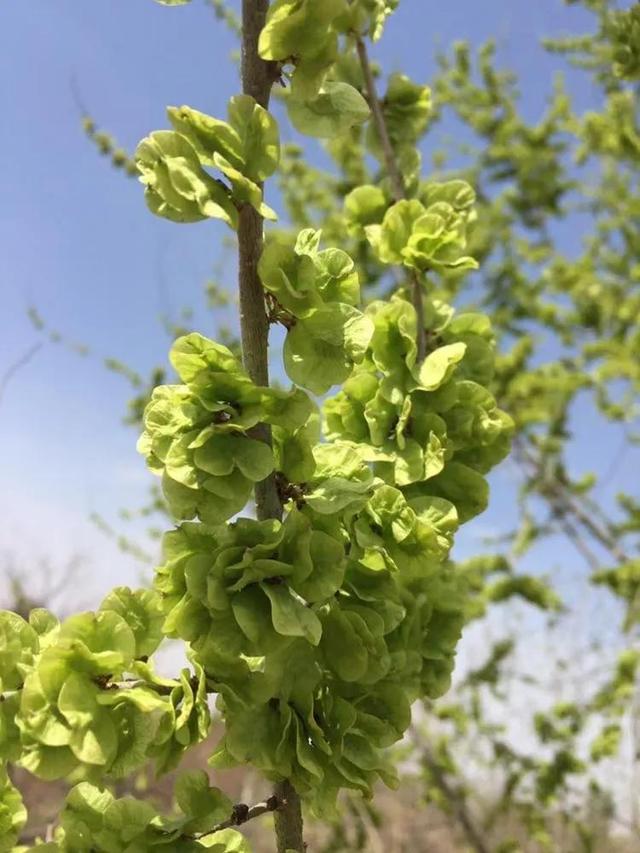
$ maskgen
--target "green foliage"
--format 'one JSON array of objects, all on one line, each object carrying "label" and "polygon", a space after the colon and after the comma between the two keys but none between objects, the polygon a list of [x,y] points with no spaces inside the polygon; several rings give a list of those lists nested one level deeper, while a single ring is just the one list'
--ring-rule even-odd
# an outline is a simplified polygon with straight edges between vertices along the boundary
[{"label": "green foliage", "polygon": [[599,18],[599,32],[593,36],[587,35],[582,37],[547,40],[547,45],[551,50],[568,54],[577,65],[595,70],[600,80],[612,89],[620,80],[637,81],[640,77],[640,5],[634,0],[628,9],[618,9],[606,2],[591,3],[592,8]]},{"label": "green foliage", "polygon": [[[247,94],[231,97],[228,108],[229,123],[224,122],[187,107],[169,107],[167,111],[170,120],[176,131],[189,140],[196,150],[203,165],[219,168],[230,179],[237,178],[237,172],[242,173],[238,179],[241,185],[243,177],[254,184],[272,175],[277,167],[279,158],[279,137],[277,125],[274,118]],[[250,201],[240,196],[240,201]]]},{"label": "green foliage", "polygon": [[46,845],[37,845],[34,849],[55,853],[89,853],[97,849],[106,853],[142,853],[159,848],[175,850],[179,853],[194,853],[205,848],[218,853],[251,853],[247,843],[237,831],[230,829],[199,833],[199,826],[205,822],[208,829],[221,815],[229,816],[228,801],[217,789],[209,787],[206,774],[194,772],[180,777],[176,786],[176,799],[182,814],[178,817],[166,818],[158,815],[150,803],[130,797],[115,798],[110,791],[85,782],[76,785],[67,795],[59,826],[54,833],[54,842]]},{"label": "green foliage", "polygon": [[[497,69],[492,44],[474,54],[458,43],[430,88],[398,72],[382,78],[381,110],[406,197],[391,189],[387,156],[369,112],[357,39],[377,39],[397,0],[275,0],[260,38],[260,54],[290,87],[283,98],[295,129],[322,139],[333,162],[331,174],[309,165],[295,142],[280,149],[276,121],[249,96],[232,97],[226,122],[185,107],[168,108],[172,131],[157,131],[140,144],[135,158],[151,211],[180,223],[218,217],[235,229],[244,205],[273,220],[261,184],[277,170],[290,224],[269,232],[259,265],[268,319],[285,327],[284,368],[295,388],[285,391],[255,385],[231,349],[192,333],[178,338],[170,356],[180,383],[158,385],[146,407],[140,445],[179,526],[167,534],[153,591],[114,590],[95,614],[81,614],[59,625],[43,611],[26,622],[9,613],[0,618],[0,756],[45,777],[82,775],[65,808],[52,850],[246,849],[233,830],[197,838],[230,814],[231,802],[198,771],[181,776],[175,792],[182,815],[167,821],[142,802],[114,799],[102,785],[154,761],[161,773],[210,732],[207,693],[215,693],[225,732],[210,762],[216,768],[250,763],[274,781],[290,780],[315,812],[330,814],[341,788],[370,796],[377,780],[396,785],[392,745],[405,736],[412,702],[424,699],[441,727],[423,767],[427,796],[457,816],[470,795],[459,745],[471,739],[475,761],[486,759],[505,784],[485,829],[500,815],[520,818],[530,842],[551,851],[556,821],[566,821],[586,849],[594,849],[587,821],[575,816],[573,783],[589,784],[587,764],[616,755],[637,674],[638,651],[623,652],[612,674],[584,699],[539,710],[530,721],[541,750],[535,757],[508,744],[503,726],[492,723],[484,695],[501,700],[516,646],[510,636],[492,643],[447,706],[430,703],[448,689],[462,627],[495,604],[516,599],[555,615],[562,606],[549,580],[516,572],[518,558],[558,528],[590,555],[588,536],[613,555],[617,565],[591,574],[628,605],[627,628],[637,622],[638,563],[630,556],[640,517],[633,499],[621,496],[624,521],[610,522],[592,495],[594,476],[572,477],[564,452],[577,395],[592,399],[604,420],[630,422],[636,412],[640,244],[631,225],[637,218],[637,98],[624,81],[638,78],[638,6],[616,12],[599,0],[586,0],[598,17],[598,34],[552,45],[592,70],[604,87],[602,104],[580,117],[559,85],[537,125],[519,114],[514,76]],[[489,472],[507,455],[516,430],[522,523],[499,543],[505,551],[454,564],[449,557],[458,527],[487,507]],[[453,110],[481,147],[465,149],[465,169],[450,168],[449,153],[434,152],[434,177],[421,178],[420,148],[444,110]],[[592,219],[594,237],[569,258],[553,244],[552,226],[577,205]],[[175,679],[158,678],[148,660],[164,635],[185,641],[191,666]],[[241,516],[257,484],[271,478],[276,487],[284,518],[261,520]],[[25,813],[4,776],[0,824],[13,845]],[[590,169],[590,187],[579,185],[571,158]],[[320,396],[339,387],[319,408],[303,389]],[[133,408],[139,415],[148,393],[142,391]],[[514,839],[494,849],[520,849]]]},{"label": "green foliage", "polygon": [[[277,308],[274,316],[288,327],[284,350],[285,368],[290,379],[317,394],[322,394],[349,377],[355,365],[363,361],[373,330],[371,321],[356,308],[360,297],[358,274],[351,258],[340,249],[319,250],[320,233],[310,229],[300,232],[294,246],[274,242],[268,245],[260,260],[259,272],[263,285],[274,298]],[[284,316],[277,314],[281,307],[285,312]]]},{"label": "green foliage", "polygon": [[[462,521],[483,509],[486,489],[483,479],[475,472],[484,474],[507,454],[512,427],[511,419],[498,409],[491,394],[467,377],[483,363],[492,374],[492,352],[484,337],[475,333],[472,315],[456,317],[440,303],[427,305],[425,310],[432,324],[427,330],[435,346],[422,363],[418,363],[415,340],[417,321],[414,307],[400,294],[388,302],[377,301],[368,306],[375,328],[370,347],[370,356],[338,395],[324,403],[329,437],[352,442],[364,459],[374,463],[374,472],[388,483],[409,488],[409,497],[419,500],[425,495],[445,498],[455,504]],[[478,315],[476,332],[487,329]],[[472,358],[482,352],[482,363]]]},{"label": "green foliage", "polygon": [[287,99],[288,114],[292,124],[301,133],[320,138],[330,138],[344,133],[354,126],[367,120],[370,110],[365,100],[357,90],[348,84],[341,82],[326,82],[314,99],[306,101],[298,100],[293,96]]},{"label": "green foliage", "polygon": [[259,52],[263,59],[278,62],[283,70],[292,65],[291,89],[286,98],[289,119],[298,131],[313,136],[328,138],[346,133],[350,128],[365,121],[369,115],[369,107],[357,88],[343,80],[328,80],[327,76],[338,57],[339,33],[355,30],[359,24],[370,20],[375,31],[381,29],[385,17],[390,11],[390,4],[375,2],[349,4],[344,0],[325,0],[320,4],[307,0],[276,0],[270,6],[265,27],[260,35]]},{"label": "green foliage", "polygon": [[361,32],[368,27],[368,33],[373,41],[379,40],[382,36],[385,22],[398,6],[400,0],[356,0],[350,4],[349,15],[349,27],[356,32]]},{"label": "green foliage", "polygon": [[0,767],[0,851],[11,851],[16,843],[20,832],[26,821],[27,815],[20,793],[12,784],[4,767]]},{"label": "green foliage", "polygon": [[[176,222],[194,222],[209,218],[220,218],[232,228],[237,228],[238,206],[244,203],[252,204],[264,217],[274,218],[275,214],[263,201],[260,182],[273,173],[279,160],[279,136],[275,120],[247,94],[231,98],[228,110],[229,121],[225,122],[185,106],[167,108],[174,131],[156,131],[139,144],[135,158],[145,189],[145,198],[153,213]],[[216,167],[229,182],[212,178],[203,167]]]},{"label": "green foliage", "polygon": [[463,254],[466,244],[466,215],[447,201],[437,201],[425,207],[418,199],[400,201],[387,210],[380,225],[367,225],[366,234],[380,260],[387,264],[400,264],[420,270],[431,269],[437,270],[449,268],[462,271],[477,268],[477,263],[470,257]]},{"label": "green foliage", "polygon": [[625,628],[629,629],[640,620],[640,560],[636,559],[612,568],[606,569],[601,569],[594,573],[593,578],[594,582],[606,586],[626,603],[627,611],[625,623]]},{"label": "green foliage", "polygon": [[[439,696],[449,684],[457,644],[468,607],[468,581],[447,562],[457,525],[483,510],[488,496],[485,476],[508,452],[513,424],[486,387],[494,375],[494,338],[488,318],[479,313],[456,313],[444,300],[424,297],[422,321],[404,290],[362,308],[357,264],[343,248],[320,249],[320,231],[308,227],[293,236],[281,232],[268,240],[258,266],[271,322],[285,325],[284,366],[291,381],[320,396],[337,384],[344,388],[323,404],[323,420],[300,387],[288,392],[255,386],[228,349],[194,334],[178,339],[170,357],[183,384],[157,387],[147,408],[140,447],[153,471],[162,475],[165,496],[177,521],[199,517],[200,522],[184,523],[165,537],[165,563],[157,570],[155,586],[161,596],[165,635],[183,639],[217,695],[226,730],[212,761],[215,767],[250,762],[273,780],[287,778],[317,810],[332,810],[338,790],[347,787],[369,795],[377,777],[392,785],[396,776],[385,749],[404,735],[414,699]],[[302,0],[281,0],[271,5],[259,45],[262,58],[295,66],[287,105],[294,125],[312,135],[337,137],[368,117],[368,107],[352,86],[358,76],[337,63],[338,35],[354,25],[377,35],[393,3],[311,4]],[[419,197],[389,206],[384,190],[370,185],[354,189],[345,202],[350,232],[371,242],[380,263],[412,268],[422,289],[430,284],[424,273],[437,277],[477,268],[465,251],[476,197],[468,182],[456,180],[420,184]],[[248,180],[262,181],[278,163],[275,127],[246,98],[242,102],[255,146],[250,155],[240,152],[241,125],[234,117],[233,99],[229,125],[185,108],[168,111],[175,131],[191,148],[202,166],[216,167],[233,180],[228,163]],[[429,90],[400,75],[392,76],[384,105],[390,135],[402,163],[426,126],[431,107]],[[228,518],[242,510],[254,485],[274,472],[285,519]],[[428,341],[427,356],[418,357],[419,330]],[[273,450],[263,441],[263,427],[272,428]],[[371,150],[379,153],[375,133],[367,133]],[[260,207],[248,194],[239,200]]]},{"label": "green foliage", "polygon": [[[392,73],[388,78],[386,91],[382,99],[382,110],[390,142],[398,158],[399,165],[406,179],[413,179],[419,171],[420,156],[415,147],[427,128],[432,108],[432,95],[429,87],[415,83],[406,75],[399,73]],[[373,123],[368,126],[367,142],[373,154],[383,163],[384,157],[377,129]]]},{"label": "green foliage", "polygon": [[228,189],[210,177],[202,168],[195,150],[185,137],[171,131],[157,131],[141,143],[136,150],[136,163],[141,174],[141,179],[145,185],[145,196],[150,209],[155,214],[177,222],[196,222],[210,217],[220,218],[232,227],[237,226],[237,213]]},{"label": "green foliage", "polygon": [[498,602],[510,599],[515,596],[519,596],[531,604],[546,610],[560,610],[560,600],[557,594],[549,584],[538,578],[522,575],[499,579],[487,589],[488,599],[494,602]]},{"label": "green foliage", "polygon": [[207,735],[209,720],[202,670],[197,667],[193,678],[187,669],[178,681],[159,679],[144,660],[155,651],[161,639],[160,624],[162,616],[157,595],[149,590],[134,591],[118,587],[103,601],[100,611],[75,615],[61,624],[45,611],[33,611],[30,625],[8,611],[0,614],[1,629],[17,638],[24,650],[3,665],[2,688],[11,692],[3,697],[0,753],[44,779],[61,779],[79,767],[98,778],[107,772],[116,777],[127,776],[155,756],[159,770],[173,766],[187,747]]},{"label": "green foliage", "polygon": [[292,91],[294,96],[310,101],[317,95],[328,72],[337,57],[338,37],[336,26],[339,18],[348,9],[345,0],[327,0],[320,4],[307,0],[276,0],[269,7],[266,24],[260,35],[259,52],[263,59],[294,65],[295,70],[292,76]]},{"label": "green foliage", "polygon": [[301,390],[288,393],[254,385],[228,348],[194,333],[178,339],[172,348],[171,361],[184,385],[159,386],[154,391],[144,417],[145,430],[139,442],[139,449],[145,456],[152,471],[162,476],[163,491],[172,514],[179,520],[197,517],[210,524],[216,524],[229,518],[245,506],[255,483],[261,481],[273,471],[275,462],[272,450],[264,441],[249,434],[260,422],[281,426],[294,431],[304,425],[311,412],[311,403]]}]

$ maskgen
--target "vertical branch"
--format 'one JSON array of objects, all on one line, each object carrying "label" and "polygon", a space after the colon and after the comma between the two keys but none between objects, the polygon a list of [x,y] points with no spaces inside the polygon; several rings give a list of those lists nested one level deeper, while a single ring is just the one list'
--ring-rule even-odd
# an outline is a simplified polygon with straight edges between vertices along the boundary
[{"label": "vertical branch", "polygon": [[278,853],[287,853],[287,851],[295,851],[301,853],[307,849],[303,841],[303,823],[300,798],[295,789],[288,780],[276,784],[274,793],[280,804],[278,810],[274,812],[274,818],[277,848]]},{"label": "vertical branch", "polygon": [[[390,181],[393,195],[396,201],[406,198],[404,181],[397,162],[389,134],[380,100],[378,95],[365,41],[359,35],[356,39],[356,47],[367,91],[367,98],[383,153],[386,168]],[[422,285],[417,271],[412,271],[411,276],[411,283],[412,301],[417,317],[417,357],[420,362],[426,355],[426,335],[422,294]]]},{"label": "vertical branch", "polygon": [[[268,336],[269,326],[265,307],[264,294],[257,268],[263,246],[263,219],[250,205],[245,204],[240,211],[238,228],[240,315],[243,356],[245,367],[253,381],[264,386],[268,385]],[[242,0],[242,60],[241,64],[243,91],[253,97],[263,108],[267,109],[272,85],[277,76],[274,64],[263,61],[258,55],[258,39],[264,25],[269,4],[269,0]],[[290,782],[286,780],[277,784],[275,794],[280,804],[274,815],[275,828],[278,853],[290,850],[304,853],[303,824],[300,799]],[[282,518],[282,507],[277,490],[274,475],[256,485],[256,509],[258,519]],[[263,425],[257,436],[271,444],[270,430]]]},{"label": "vertical branch", "polygon": [[274,64],[261,59],[258,53],[258,42],[260,34],[264,26],[269,5],[269,0],[242,0],[242,44],[241,71],[243,92],[252,96],[264,109],[268,108],[272,85],[274,81]]},{"label": "vertical branch", "polygon": [[[267,386],[269,382],[268,369],[268,336],[269,326],[265,307],[263,290],[257,269],[263,246],[263,219],[251,205],[245,203],[239,213],[238,231],[240,322],[244,366],[252,380],[258,385]],[[243,0],[242,9],[243,19],[242,42],[242,80],[244,93],[251,95],[264,109],[268,107],[271,88],[274,78],[273,65],[262,60],[258,54],[258,38],[264,25],[269,0]],[[281,518],[282,511],[274,476],[272,475],[265,480],[255,485],[256,512],[258,519]],[[253,431],[256,438],[271,444],[271,431],[267,425],[261,425]]]}]

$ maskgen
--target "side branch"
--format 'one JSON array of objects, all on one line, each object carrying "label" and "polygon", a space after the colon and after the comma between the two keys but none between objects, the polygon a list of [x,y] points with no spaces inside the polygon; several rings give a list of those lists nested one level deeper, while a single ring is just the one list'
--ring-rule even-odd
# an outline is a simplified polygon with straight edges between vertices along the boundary
[{"label": "side branch", "polygon": [[478,853],[490,853],[490,849],[468,808],[464,796],[449,783],[444,772],[428,748],[423,746],[421,750],[421,756],[436,785],[449,803],[458,822],[464,833],[471,848]]},{"label": "side branch", "polygon": [[521,462],[526,474],[532,478],[541,479],[542,482],[538,488],[541,494],[548,499],[552,508],[559,519],[564,519],[569,514],[573,514],[574,519],[585,528],[598,543],[612,555],[620,564],[628,562],[630,558],[620,546],[614,531],[608,529],[607,519],[603,525],[596,521],[580,505],[579,499],[562,480],[556,478],[552,480],[546,477],[540,460],[535,458],[534,454],[526,447],[523,440],[516,439],[514,443],[516,454],[516,459]]},{"label": "side branch", "polygon": [[231,816],[226,820],[216,825],[210,830],[192,837],[198,840],[204,839],[218,832],[228,828],[238,827],[251,820],[271,812],[274,812],[283,805],[275,795],[265,801],[250,807],[242,803],[234,805]]},{"label": "side branch", "polygon": [[[390,181],[394,198],[397,202],[407,197],[404,182],[392,145],[381,104],[377,91],[365,41],[361,36],[356,36],[356,47],[367,93],[367,99],[372,113],[373,119],[382,149],[386,168]],[[417,319],[417,356],[420,361],[426,356],[426,335],[422,294],[422,285],[417,271],[412,271],[411,279],[412,302],[416,311]]]},{"label": "side branch", "polygon": [[361,68],[364,78],[367,94],[367,98],[382,149],[386,167],[395,200],[398,201],[406,197],[404,181],[395,156],[388,131],[380,100],[378,95],[365,40],[359,36],[356,40],[356,46]]}]

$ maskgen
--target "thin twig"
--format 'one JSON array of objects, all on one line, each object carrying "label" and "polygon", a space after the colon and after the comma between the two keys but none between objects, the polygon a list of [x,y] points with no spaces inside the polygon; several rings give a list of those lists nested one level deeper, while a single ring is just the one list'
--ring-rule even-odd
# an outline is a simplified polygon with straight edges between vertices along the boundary
[{"label": "thin twig", "polygon": [[140,679],[127,679],[115,682],[109,680],[108,676],[98,677],[93,679],[97,686],[106,691],[114,690],[123,691],[139,688],[147,688],[162,696],[169,696],[175,688],[180,686],[180,682],[176,680],[176,684],[172,685],[157,684]]},{"label": "thin twig", "polygon": [[356,46],[367,92],[367,97],[382,149],[386,167],[391,184],[394,197],[396,201],[406,198],[404,181],[395,157],[381,103],[377,93],[375,81],[372,70],[365,41],[360,37],[356,37]]},{"label": "thin twig", "polygon": [[490,849],[468,808],[464,795],[450,784],[444,772],[426,745],[417,743],[414,735],[412,739],[420,749],[422,759],[432,777],[434,782],[449,803],[471,847],[478,853],[490,853]]},{"label": "thin twig", "polygon": [[9,366],[0,379],[0,403],[1,403],[7,387],[12,378],[18,373],[21,368],[25,367],[42,347],[42,341],[31,346],[25,353]]},{"label": "thin twig", "polygon": [[216,825],[205,832],[192,837],[199,841],[225,829],[240,826],[249,821],[275,811],[280,808],[282,804],[275,795],[270,797],[265,801],[250,807],[242,803],[234,805],[232,812],[229,818]]},{"label": "thin twig", "polygon": [[[389,134],[382,106],[378,95],[365,41],[362,37],[356,36],[356,47],[367,91],[367,98],[382,150],[386,168],[388,173],[394,198],[397,202],[406,198],[404,180],[398,165]],[[417,272],[412,270],[410,277],[411,281],[412,302],[416,311],[417,321],[417,357],[419,361],[423,360],[426,354],[426,334],[424,318],[424,310],[422,294],[422,283]]]},{"label": "thin twig", "polygon": [[560,480],[550,480],[544,477],[540,461],[523,445],[522,441],[515,440],[514,447],[522,462],[529,465],[531,476],[541,479],[541,485],[537,488],[541,494],[548,499],[552,507],[561,519],[569,510],[576,521],[580,524],[620,563],[628,562],[629,558],[618,544],[614,534],[607,529],[608,525],[602,526],[597,522],[582,508],[576,495]]},{"label": "thin twig", "polygon": [[583,557],[593,571],[597,571],[600,567],[601,563],[595,555],[582,539],[579,532],[567,518],[559,518],[558,525],[577,550]]}]

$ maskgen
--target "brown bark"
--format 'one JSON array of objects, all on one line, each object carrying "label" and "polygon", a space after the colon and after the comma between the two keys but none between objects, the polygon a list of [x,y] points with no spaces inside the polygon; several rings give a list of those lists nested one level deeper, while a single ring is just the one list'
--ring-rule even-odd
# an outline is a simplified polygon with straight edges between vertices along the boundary
[{"label": "brown bark", "polygon": [[[263,246],[263,219],[252,206],[244,205],[240,211],[238,229],[240,317],[244,366],[253,381],[266,387],[269,383],[268,368],[268,339],[269,325],[265,306],[264,293],[257,269]],[[258,39],[264,24],[269,4],[268,0],[242,0],[242,73],[243,93],[251,95],[264,109],[268,108],[271,87],[277,76],[274,64],[263,61],[258,54]],[[280,804],[274,814],[275,829],[278,853],[284,853],[288,850],[304,852],[303,825],[300,798],[290,782],[285,780],[277,784],[275,794]],[[277,490],[275,477],[272,475],[255,487],[257,519],[282,518],[282,507]],[[270,430],[263,424],[256,432],[256,437],[271,444]]]}]

